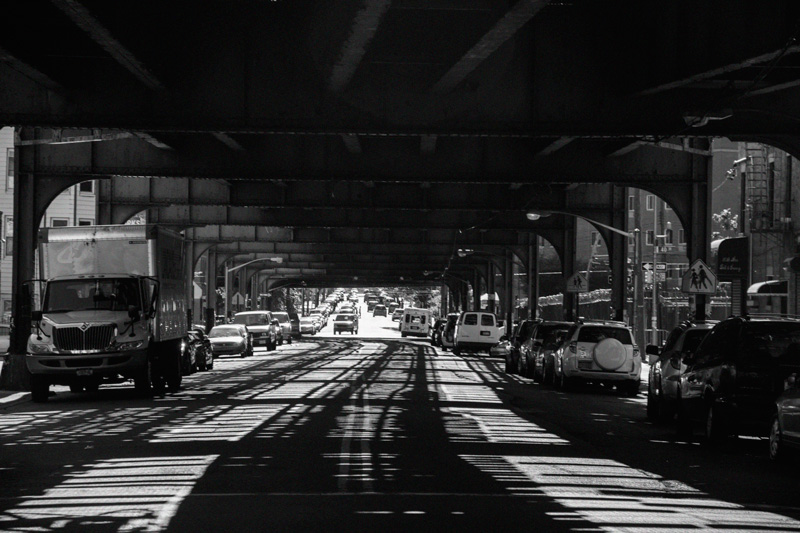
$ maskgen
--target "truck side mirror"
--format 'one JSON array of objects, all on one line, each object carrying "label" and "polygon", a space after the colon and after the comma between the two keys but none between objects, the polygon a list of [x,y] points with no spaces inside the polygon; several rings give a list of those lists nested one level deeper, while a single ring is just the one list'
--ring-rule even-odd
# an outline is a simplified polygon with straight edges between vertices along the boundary
[{"label": "truck side mirror", "polygon": [[43,318],[43,313],[41,310],[31,311],[31,318],[32,322],[41,322]]},{"label": "truck side mirror", "polygon": [[128,314],[129,318],[133,321],[137,321],[141,319],[141,313],[139,307],[134,305],[130,305],[128,308]]}]

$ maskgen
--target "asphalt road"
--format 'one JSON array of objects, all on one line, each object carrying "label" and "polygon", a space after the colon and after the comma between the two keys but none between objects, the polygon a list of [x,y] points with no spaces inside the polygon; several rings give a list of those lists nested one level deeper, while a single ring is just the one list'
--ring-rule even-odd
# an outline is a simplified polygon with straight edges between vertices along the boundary
[{"label": "asphalt road", "polygon": [[538,531],[800,531],[799,466],[777,468],[768,461],[765,442],[741,438],[714,450],[698,442],[679,442],[672,427],[647,423],[643,397],[629,399],[599,388],[563,393],[502,373],[502,360],[433,350],[425,341],[401,339],[391,319],[363,317],[359,336],[333,335],[327,332],[252,358],[218,358],[214,371],[187,376],[181,391],[156,398],[137,397],[130,386],[107,387],[94,394],[59,393],[46,404],[23,403],[0,411],[0,531],[387,531],[432,530],[503,531],[511,528]]}]

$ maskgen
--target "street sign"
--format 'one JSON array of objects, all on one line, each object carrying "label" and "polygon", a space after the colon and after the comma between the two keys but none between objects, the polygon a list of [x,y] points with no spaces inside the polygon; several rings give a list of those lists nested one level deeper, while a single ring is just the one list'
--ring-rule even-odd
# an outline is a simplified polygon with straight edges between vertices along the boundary
[{"label": "street sign", "polygon": [[665,271],[667,267],[666,263],[656,263],[656,270],[659,271]]},{"label": "street sign", "polygon": [[573,293],[577,293],[588,292],[588,281],[585,275],[579,272],[575,272],[567,281],[566,288],[566,292]]},{"label": "street sign", "polygon": [[648,271],[652,270],[652,263],[647,262],[643,262],[642,265],[642,269],[646,271]]},{"label": "street sign", "polygon": [[712,295],[716,293],[717,283],[717,277],[702,260],[698,259],[691,264],[689,270],[683,275],[681,291],[690,294],[707,294]]},{"label": "street sign", "polygon": [[231,304],[236,305],[242,305],[246,302],[245,301],[244,297],[238,292],[236,292],[231,298]]},{"label": "street sign", "polygon": [[656,272],[656,281],[663,282],[661,281],[666,281],[666,272]]}]

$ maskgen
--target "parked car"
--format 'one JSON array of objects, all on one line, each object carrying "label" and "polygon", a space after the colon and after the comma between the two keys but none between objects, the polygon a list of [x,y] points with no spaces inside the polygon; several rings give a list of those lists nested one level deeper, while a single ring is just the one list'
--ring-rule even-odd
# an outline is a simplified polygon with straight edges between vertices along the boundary
[{"label": "parked car", "polygon": [[270,311],[243,311],[235,314],[231,323],[245,326],[251,337],[252,346],[266,346],[267,350],[275,350],[277,345],[278,335],[280,328],[273,325],[273,319]]},{"label": "parked car", "polygon": [[205,371],[213,369],[213,355],[210,341],[204,330],[196,327],[193,327],[188,333],[192,344],[195,344],[195,359],[198,370]]},{"label": "parked car", "polygon": [[252,355],[252,346],[250,343],[250,336],[246,326],[239,324],[227,324],[213,327],[209,334],[209,339],[211,344],[213,357],[217,357],[221,355],[237,355],[244,357]]},{"label": "parked car", "polygon": [[442,332],[446,319],[439,318],[434,320],[434,322],[430,330],[430,343],[432,347],[441,346],[441,338]]},{"label": "parked car", "polygon": [[403,316],[403,310],[402,308],[398,308],[393,311],[391,317],[392,321],[401,321]]},{"label": "parked car", "polygon": [[294,312],[288,312],[289,316],[291,325],[291,337],[297,339],[301,337],[300,324],[300,317],[298,313]]},{"label": "parked car", "polygon": [[388,316],[388,314],[386,306],[382,304],[378,304],[374,306],[373,311],[373,317],[380,316]]},{"label": "parked car", "polygon": [[800,385],[797,373],[791,373],[784,382],[784,390],[777,400],[775,413],[770,427],[769,442],[769,450],[770,458],[774,460],[782,460],[788,457],[788,451],[793,450],[796,454],[800,449]]},{"label": "parked car", "polygon": [[652,420],[664,420],[673,418],[677,404],[677,393],[680,375],[686,368],[683,359],[692,355],[697,349],[700,343],[717,323],[717,321],[711,321],[703,323],[694,323],[689,320],[680,324],[670,332],[662,348],[652,345],[648,345],[645,351],[649,358],[650,369],[648,376],[647,403],[647,416]]},{"label": "parked car", "polygon": [[[198,371],[197,356],[196,352],[197,348],[197,344],[194,338],[188,331],[186,335],[181,341],[180,349],[181,361],[181,375],[186,376]],[[76,392],[73,388],[71,392]]]},{"label": "parked car", "polygon": [[312,316],[305,316],[300,318],[300,330],[302,335],[308,333],[312,335],[315,335],[319,329],[319,319]]},{"label": "parked car", "polygon": [[277,319],[281,328],[281,334],[280,339],[278,343],[280,346],[284,341],[291,345],[293,336],[292,333],[292,327],[290,318],[289,313],[285,312],[277,312],[273,311],[272,313],[273,319]]},{"label": "parked car", "polygon": [[489,352],[491,348],[499,342],[500,334],[497,324],[496,316],[492,313],[476,311],[462,312],[456,324],[453,352],[456,355],[460,355],[462,351],[469,351],[473,352],[484,351]]},{"label": "parked car", "polygon": [[706,439],[710,442],[718,441],[729,435],[768,436],[777,398],[783,393],[784,383],[791,374],[800,372],[800,320],[780,318],[733,317],[718,323],[703,340],[694,354],[683,359],[687,369],[681,374],[678,401],[678,429],[681,434],[690,436],[695,422],[703,426]]},{"label": "parked car", "polygon": [[401,337],[413,336],[420,337],[428,337],[432,321],[431,310],[424,308],[414,308],[408,307],[403,309],[403,316],[399,325],[399,329],[401,333]]},{"label": "parked car", "polygon": [[521,353],[521,347],[530,337],[534,329],[535,322],[531,320],[523,320],[515,325],[508,340],[509,345],[505,358],[505,372],[511,374],[527,375],[527,366],[523,364],[523,359],[520,357]]},{"label": "parked car", "polygon": [[587,321],[573,324],[568,331],[563,344],[555,353],[554,366],[556,386],[563,390],[567,390],[574,384],[580,381],[611,385],[630,396],[638,394],[640,385],[641,359],[639,349],[635,344],[630,330],[623,322],[607,321]]},{"label": "parked car", "polygon": [[335,316],[333,328],[334,328],[334,334],[340,333],[344,331],[347,331],[352,334],[358,334],[358,318],[352,313],[340,313]]},{"label": "parked car", "polygon": [[534,331],[520,349],[527,362],[526,366],[535,382],[554,384],[554,351],[560,347],[572,323],[559,321],[544,321],[536,324]]},{"label": "parked car", "polygon": [[460,314],[458,313],[449,313],[446,318],[446,321],[442,333],[441,346],[444,351],[454,348],[454,337],[456,325]]},{"label": "parked car", "polygon": [[276,318],[272,318],[271,324],[274,328],[276,332],[276,345],[282,345],[284,342],[284,329],[281,325],[280,321]]}]

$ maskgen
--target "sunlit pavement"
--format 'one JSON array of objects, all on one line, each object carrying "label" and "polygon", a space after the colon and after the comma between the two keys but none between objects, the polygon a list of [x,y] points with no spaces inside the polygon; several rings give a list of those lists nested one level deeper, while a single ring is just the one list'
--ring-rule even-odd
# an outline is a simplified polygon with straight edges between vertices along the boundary
[{"label": "sunlit pavement", "polygon": [[675,440],[673,428],[646,423],[643,397],[631,399],[597,388],[564,394],[503,373],[501,360],[434,350],[425,341],[372,339],[390,319],[366,317],[358,336],[321,334],[250,358],[220,358],[212,371],[188,376],[180,392],[156,398],[137,397],[130,387],[108,387],[94,394],[59,393],[47,404],[27,403],[0,411],[0,530],[5,531],[331,531],[442,530],[499,531],[512,528],[536,531],[800,531],[796,467],[780,470],[769,464],[764,443],[743,438],[717,450]]}]

